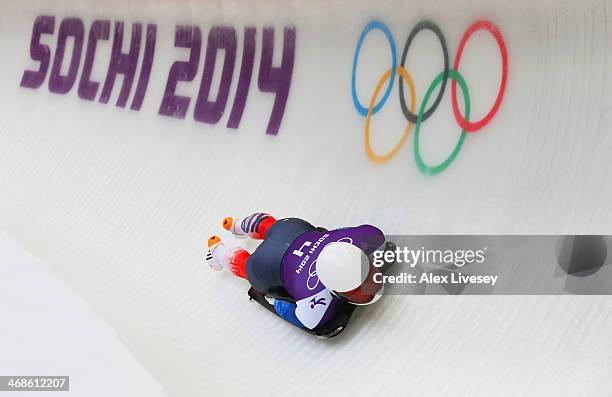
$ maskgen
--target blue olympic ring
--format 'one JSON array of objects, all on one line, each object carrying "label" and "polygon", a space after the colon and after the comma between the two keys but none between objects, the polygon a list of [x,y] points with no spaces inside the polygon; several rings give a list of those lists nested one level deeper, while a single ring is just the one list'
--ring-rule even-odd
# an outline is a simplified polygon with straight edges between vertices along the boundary
[{"label": "blue olympic ring", "polygon": [[395,79],[397,66],[397,58],[395,41],[388,27],[383,23],[379,21],[372,21],[365,27],[360,36],[357,45],[354,57],[352,72],[352,100],[358,112],[363,116],[367,116],[368,112],[368,107],[364,107],[360,102],[357,96],[355,76],[356,76],[356,68],[358,61],[360,50],[364,40],[368,33],[372,30],[377,29],[383,32],[387,38],[391,49],[392,61],[391,75],[389,84],[385,93],[379,103],[375,105],[372,111],[372,114],[376,114],[384,105],[388,98],[392,90]]}]

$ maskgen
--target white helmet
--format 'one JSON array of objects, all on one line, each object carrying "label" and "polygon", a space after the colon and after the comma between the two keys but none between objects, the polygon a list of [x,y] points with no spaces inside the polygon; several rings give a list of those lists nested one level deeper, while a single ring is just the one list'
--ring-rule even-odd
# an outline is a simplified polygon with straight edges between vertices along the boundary
[{"label": "white helmet", "polygon": [[373,283],[373,275],[380,270],[371,265],[369,259],[363,251],[353,244],[346,242],[331,242],[323,248],[316,261],[316,269],[318,277],[325,287],[343,299],[359,305],[365,305],[373,303],[382,296],[383,284]]}]

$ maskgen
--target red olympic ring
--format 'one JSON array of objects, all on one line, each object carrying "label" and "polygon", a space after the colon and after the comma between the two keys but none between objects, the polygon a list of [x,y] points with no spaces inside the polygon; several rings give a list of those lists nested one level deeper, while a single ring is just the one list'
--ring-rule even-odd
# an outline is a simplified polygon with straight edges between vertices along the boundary
[{"label": "red olympic ring", "polygon": [[472,34],[479,30],[486,30],[492,34],[498,45],[501,53],[502,63],[502,76],[500,86],[497,97],[493,106],[487,114],[480,120],[472,122],[467,121],[461,113],[458,105],[456,88],[457,84],[455,80],[452,81],[452,100],[453,112],[456,120],[461,127],[466,132],[474,132],[480,129],[490,122],[500,107],[504,95],[507,79],[508,69],[507,56],[507,52],[504,40],[500,32],[495,25],[487,21],[477,21],[470,26],[461,39],[454,63],[454,70],[458,71],[461,55],[468,40]]}]

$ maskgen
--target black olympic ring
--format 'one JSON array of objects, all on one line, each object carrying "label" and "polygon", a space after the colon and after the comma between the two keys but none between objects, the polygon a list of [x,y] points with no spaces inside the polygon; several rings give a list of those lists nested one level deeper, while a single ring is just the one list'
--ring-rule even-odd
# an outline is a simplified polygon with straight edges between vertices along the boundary
[{"label": "black olympic ring", "polygon": [[[441,45],[444,57],[444,75],[439,92],[431,107],[425,111],[422,117],[422,121],[427,120],[435,111],[439,105],[443,97],[448,78],[449,70],[449,61],[448,50],[445,38],[440,28],[434,22],[427,20],[419,22],[410,33],[404,46],[400,65],[405,69],[405,63],[408,51],[414,39],[418,33],[424,30],[430,30],[436,35]],[[406,104],[404,93],[403,78],[398,77],[399,83],[399,95],[401,108],[404,115],[407,120],[414,124],[417,122],[418,116],[411,112]]]}]

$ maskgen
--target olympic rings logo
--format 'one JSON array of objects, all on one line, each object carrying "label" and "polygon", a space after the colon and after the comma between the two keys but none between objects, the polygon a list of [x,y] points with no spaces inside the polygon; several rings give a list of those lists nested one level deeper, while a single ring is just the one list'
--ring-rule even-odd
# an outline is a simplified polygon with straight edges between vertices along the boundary
[{"label": "olympic rings logo", "polygon": [[[396,44],[389,28],[380,21],[372,21],[363,29],[357,43],[352,70],[352,99],[357,112],[365,117],[365,149],[369,159],[376,163],[384,163],[396,156],[406,141],[414,124],[415,127],[414,152],[416,163],[420,171],[427,175],[435,175],[445,170],[456,158],[463,144],[467,133],[471,133],[479,130],[489,123],[498,111],[504,96],[508,72],[507,53],[505,42],[498,28],[489,21],[477,21],[468,28],[461,38],[452,69],[450,67],[446,40],[441,30],[435,23],[426,20],[418,23],[410,33],[405,43],[400,63],[398,67]],[[470,97],[466,82],[458,70],[464,48],[472,34],[480,30],[487,30],[496,41],[501,53],[502,67],[501,83],[494,104],[483,118],[477,121],[470,121]],[[451,92],[454,117],[462,130],[461,136],[450,155],[438,165],[427,165],[420,154],[420,134],[421,126],[435,111],[442,100],[448,79],[452,80]],[[424,30],[429,30],[435,34],[440,42],[444,58],[444,70],[437,75],[427,90],[422,102],[419,107],[419,111],[415,115],[415,86],[411,75],[405,68],[406,58],[410,47],[417,34]],[[390,45],[392,66],[381,77],[374,90],[368,108],[362,105],[357,95],[355,75],[361,49],[364,39],[373,30],[381,30]],[[391,94],[396,75],[399,75],[399,99],[402,111],[408,123],[398,143],[388,153],[378,154],[372,149],[370,141],[370,127],[372,115],[381,110]],[[463,92],[465,115],[462,115],[457,102],[457,83]],[[407,107],[404,94],[404,80],[407,84],[410,94],[410,108]],[[434,91],[441,84],[441,88],[429,109],[427,106]],[[390,81],[380,101],[376,102],[382,88],[389,79]]]},{"label": "olympic rings logo", "polygon": [[[320,280],[319,279],[316,270],[316,260],[311,263],[311,264],[308,269],[308,277],[306,281],[306,285],[307,289],[312,290],[314,290],[318,285]],[[311,285],[311,280],[314,280],[314,285]]]}]

